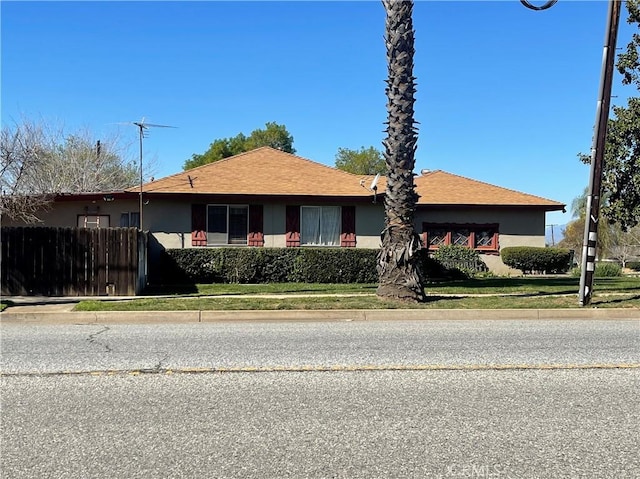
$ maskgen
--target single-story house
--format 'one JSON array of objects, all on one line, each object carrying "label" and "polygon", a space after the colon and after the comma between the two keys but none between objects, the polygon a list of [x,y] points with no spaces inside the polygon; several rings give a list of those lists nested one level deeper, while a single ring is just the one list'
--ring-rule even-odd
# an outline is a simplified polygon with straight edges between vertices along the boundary
[{"label": "single-story house", "polygon": [[[263,147],[144,184],[125,191],[58,195],[51,209],[41,215],[45,226],[68,227],[101,227],[140,226],[140,197],[142,193],[143,229],[150,232],[157,247],[172,248],[193,248],[226,246],[249,247],[297,247],[314,246],[378,248],[384,223],[385,178],[363,177],[268,147]],[[545,212],[565,209],[562,203],[496,186],[442,171],[423,171],[414,180],[419,199],[416,207],[415,226],[425,246],[433,250],[444,244],[459,244],[477,249],[490,270],[501,273],[509,271],[499,257],[500,249],[509,246],[545,246]]]}]

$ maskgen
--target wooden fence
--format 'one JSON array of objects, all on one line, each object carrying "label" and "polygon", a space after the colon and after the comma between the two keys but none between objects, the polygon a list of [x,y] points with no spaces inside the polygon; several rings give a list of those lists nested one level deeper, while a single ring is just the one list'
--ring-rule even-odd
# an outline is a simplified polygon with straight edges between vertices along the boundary
[{"label": "wooden fence", "polygon": [[105,228],[99,229],[32,227],[2,227],[1,232],[1,295],[87,296],[116,295],[139,295],[146,283],[147,235],[134,228]]}]

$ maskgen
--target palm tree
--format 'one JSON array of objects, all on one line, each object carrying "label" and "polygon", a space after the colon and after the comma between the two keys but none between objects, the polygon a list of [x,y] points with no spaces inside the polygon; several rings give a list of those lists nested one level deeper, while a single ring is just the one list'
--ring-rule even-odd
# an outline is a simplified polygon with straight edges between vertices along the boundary
[{"label": "palm tree", "polygon": [[419,303],[425,299],[422,277],[419,269],[417,252],[420,248],[420,242],[413,225],[415,208],[418,197],[415,191],[413,179],[417,133],[414,118],[414,100],[415,88],[413,72],[414,44],[414,34],[412,20],[413,1],[391,0],[382,0],[386,13],[386,43],[388,66],[388,75],[386,91],[388,99],[387,137],[383,143],[385,150],[384,155],[388,170],[385,198],[385,227],[381,236],[382,243],[378,259],[379,286],[376,292],[379,297]]}]

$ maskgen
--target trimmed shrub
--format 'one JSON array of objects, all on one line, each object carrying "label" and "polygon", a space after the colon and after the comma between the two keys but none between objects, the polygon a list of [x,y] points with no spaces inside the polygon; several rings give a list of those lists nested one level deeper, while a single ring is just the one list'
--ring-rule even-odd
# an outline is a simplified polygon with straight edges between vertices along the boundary
[{"label": "trimmed shrub", "polygon": [[626,267],[634,271],[640,271],[640,261],[630,261],[626,263]]},{"label": "trimmed shrub", "polygon": [[609,277],[618,277],[622,276],[622,269],[620,265],[616,263],[610,262],[599,262],[595,264],[594,277],[600,277],[598,278]]},{"label": "trimmed shrub", "polygon": [[156,278],[152,278],[153,282],[169,284],[192,283],[271,283],[294,282],[337,283],[375,283],[378,279],[376,267],[377,249],[307,248],[191,248],[189,249],[169,249],[163,252],[159,269],[161,272]]},{"label": "trimmed shrub", "polygon": [[376,267],[378,249],[359,249],[351,248],[347,249],[331,248],[301,248],[294,261],[293,282],[324,283],[375,283],[379,280]]},{"label": "trimmed shrub", "polygon": [[420,257],[419,264],[424,279],[428,281],[451,280],[466,279],[477,276],[488,271],[486,264],[480,258],[478,252],[466,247],[454,245],[448,245],[440,247],[433,255],[426,249],[421,249],[419,252]]},{"label": "trimmed shrub", "polygon": [[456,245],[446,245],[440,247],[433,254],[433,259],[439,263],[450,276],[461,276],[469,278],[481,273],[488,271],[486,264],[480,259],[479,253],[475,250],[468,247]]},{"label": "trimmed shrub", "polygon": [[[598,278],[611,277],[618,277],[622,276],[622,269],[620,265],[616,263],[606,262],[599,262],[595,264],[594,277]],[[581,268],[575,268],[571,270],[571,275],[574,277],[581,277]]]},{"label": "trimmed shrub", "polygon": [[[321,283],[378,283],[377,249],[342,248],[200,248],[168,249],[162,253],[159,265],[154,265],[154,270],[159,272],[149,279],[153,284],[234,283],[273,283],[296,282]],[[419,266],[425,279],[465,279],[487,271],[486,266],[476,251],[460,246],[443,246],[432,258],[426,249],[419,250]]]},{"label": "trimmed shrub", "polygon": [[521,270],[524,274],[537,273],[564,273],[568,271],[570,266],[571,254],[570,250],[561,248],[525,247],[506,247],[501,250],[501,258],[504,264],[510,267]]}]

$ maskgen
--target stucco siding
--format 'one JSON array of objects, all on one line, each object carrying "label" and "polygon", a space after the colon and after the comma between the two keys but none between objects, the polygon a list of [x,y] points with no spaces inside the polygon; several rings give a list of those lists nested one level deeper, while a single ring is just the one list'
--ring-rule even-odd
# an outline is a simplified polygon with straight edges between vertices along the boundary
[{"label": "stucco siding", "polygon": [[[77,218],[86,214],[93,215],[109,215],[110,218],[109,223],[111,227],[120,227],[120,215],[124,212],[137,212],[139,208],[138,202],[131,200],[124,200],[107,202],[100,200],[94,201],[64,202],[55,203],[53,208],[39,212],[38,216],[42,221],[30,226],[65,227],[77,227]],[[2,226],[26,226],[23,222],[12,221],[4,217],[2,219]]]},{"label": "stucco siding", "polygon": [[472,223],[480,224],[495,223],[499,224],[499,230],[500,234],[516,236],[541,236],[544,242],[545,226],[545,212],[541,210],[528,210],[520,208],[506,209],[492,208],[488,209],[447,210],[419,209],[415,216],[415,223],[421,232],[422,222],[435,223]]},{"label": "stucco siding", "polygon": [[[541,210],[516,208],[511,209],[505,208],[492,208],[490,209],[454,209],[437,211],[421,209],[416,212],[416,231],[422,232],[422,223],[473,224],[498,224],[498,245],[500,250],[506,247],[517,246],[524,246],[545,247],[545,212]],[[481,258],[493,273],[508,275],[521,273],[505,265],[498,254],[480,254]]]},{"label": "stucco siding", "polygon": [[[509,208],[461,209],[436,210],[432,207],[428,208],[421,207],[416,212],[415,218],[416,232],[422,233],[422,223],[475,224],[498,224],[500,249],[512,246],[545,246],[545,212],[540,209]],[[191,248],[192,208],[190,200],[177,201],[153,198],[144,208],[144,227],[153,234],[150,246],[154,253],[161,248]],[[139,204],[136,199],[122,200],[108,201],[99,200],[63,201],[55,203],[53,208],[40,214],[43,222],[39,225],[57,227],[76,227],[79,215],[109,215],[111,227],[119,227],[121,214],[125,212],[138,212]],[[380,235],[384,226],[384,205],[382,201],[375,203],[356,203],[356,248],[380,248]],[[274,202],[263,204],[264,247],[286,247],[286,202]],[[500,274],[513,274],[518,273],[503,264],[498,253],[480,255],[492,272]],[[25,224],[2,218],[2,226],[23,226]],[[338,202],[333,205],[347,206]],[[315,204],[305,202],[309,207]]]},{"label": "stucco siding", "polygon": [[[153,206],[146,209],[144,215],[145,224],[160,244],[166,248],[191,248],[191,204],[156,200]],[[357,240],[356,247],[361,248],[377,248],[380,244],[380,234],[382,230],[384,219],[384,211],[380,204],[362,205],[358,204],[356,208],[356,226]],[[265,203],[263,211],[263,219],[264,247],[286,247],[286,203]],[[313,206],[312,202],[304,205]]]}]

